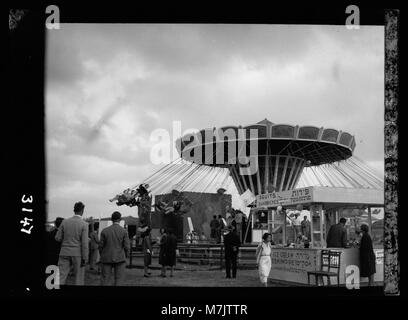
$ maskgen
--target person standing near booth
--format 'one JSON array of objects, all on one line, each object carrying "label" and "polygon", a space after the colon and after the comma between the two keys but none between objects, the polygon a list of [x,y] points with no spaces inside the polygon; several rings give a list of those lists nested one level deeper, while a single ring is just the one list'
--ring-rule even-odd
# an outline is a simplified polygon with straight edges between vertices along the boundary
[{"label": "person standing near booth", "polygon": [[257,263],[260,280],[262,284],[266,287],[268,286],[268,279],[271,268],[271,247],[272,235],[269,233],[264,233],[262,237],[263,240],[256,250]]},{"label": "person standing near booth", "polygon": [[347,248],[347,233],[345,227],[346,222],[347,222],[346,218],[342,217],[339,221],[339,223],[331,226],[327,235],[327,247],[330,248]]},{"label": "person standing near booth", "polygon": [[231,224],[228,228],[228,233],[224,236],[225,256],[226,278],[231,278],[231,268],[232,270],[232,278],[236,278],[237,268],[237,260],[239,248],[241,243],[239,237],[235,231],[235,227]]},{"label": "person standing near booth", "polygon": [[362,238],[361,236],[359,255],[360,253],[360,277],[368,277],[368,286],[372,286],[374,281],[374,275],[376,272],[376,259],[372,244],[372,240],[369,234],[369,229],[367,225],[363,224],[360,228],[362,232]]},{"label": "person standing near booth", "polygon": [[301,212],[297,211],[294,213],[290,214],[294,235],[294,241],[293,241],[295,244],[298,237],[301,233],[301,224],[300,213]]},{"label": "person standing near booth", "polygon": [[306,238],[310,240],[311,239],[310,230],[311,230],[310,225],[310,221],[308,220],[306,215],[305,214],[304,218],[301,223],[301,231],[302,235],[306,237]]}]

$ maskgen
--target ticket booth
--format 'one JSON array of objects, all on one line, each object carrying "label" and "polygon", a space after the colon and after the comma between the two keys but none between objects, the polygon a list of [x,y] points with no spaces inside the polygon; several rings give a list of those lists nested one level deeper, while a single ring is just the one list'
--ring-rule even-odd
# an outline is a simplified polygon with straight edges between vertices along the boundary
[{"label": "ticket booth", "polygon": [[[367,214],[366,222],[371,232],[373,228],[371,216],[373,208],[384,208],[384,198],[382,190],[320,187],[308,187],[298,189],[259,195],[257,197],[256,206],[257,210],[268,212],[268,230],[271,234],[275,244],[272,250],[272,267],[270,275],[271,279],[307,284],[307,272],[318,270],[320,266],[320,256],[321,250],[327,248],[326,237],[330,227],[338,222],[341,217],[345,217],[347,221],[346,227],[349,243],[348,248],[329,248],[330,250],[341,251],[340,285],[345,283],[345,270],[348,265],[359,265],[359,250],[355,243],[358,239],[359,214],[363,209]],[[309,247],[305,248],[302,244],[294,243],[290,221],[290,213],[299,209],[301,204],[302,213],[310,219],[310,238]],[[378,282],[383,281],[383,246],[381,242],[374,242],[375,238],[372,234],[376,259],[376,273],[373,279]]]}]

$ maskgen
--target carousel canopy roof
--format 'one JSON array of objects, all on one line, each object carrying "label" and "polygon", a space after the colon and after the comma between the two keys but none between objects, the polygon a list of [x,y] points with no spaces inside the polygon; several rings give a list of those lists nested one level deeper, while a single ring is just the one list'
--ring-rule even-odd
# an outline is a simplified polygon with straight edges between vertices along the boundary
[{"label": "carousel canopy roof", "polygon": [[[312,126],[304,126],[284,124],[276,124],[266,119],[257,123],[244,126],[227,126],[219,128],[208,128],[195,133],[189,133],[180,138],[176,142],[176,146],[182,158],[190,160],[195,151],[200,147],[203,156],[193,161],[221,167],[225,165],[230,159],[232,153],[233,157],[237,157],[237,147],[232,151],[231,143],[238,143],[238,141],[245,141],[249,146],[251,140],[257,140],[257,144],[258,150],[257,155],[279,155],[296,157],[304,159],[308,161],[307,166],[313,166],[348,159],[352,154],[356,145],[354,136],[347,132],[335,129]],[[221,165],[216,159],[217,153],[216,148],[220,148],[223,152],[224,161]],[[255,130],[257,136],[251,136],[251,129]],[[213,148],[214,152],[208,153],[208,147]],[[247,147],[247,155],[250,153]]]}]

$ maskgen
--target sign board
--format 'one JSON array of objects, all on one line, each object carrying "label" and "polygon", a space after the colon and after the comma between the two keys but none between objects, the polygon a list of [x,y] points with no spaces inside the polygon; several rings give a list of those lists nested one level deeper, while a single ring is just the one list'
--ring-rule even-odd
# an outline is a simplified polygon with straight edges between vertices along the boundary
[{"label": "sign board", "polygon": [[315,186],[313,187],[300,188],[286,191],[274,192],[256,196],[258,208],[267,207],[276,207],[280,205],[284,206],[302,204],[314,202],[319,203],[346,204],[359,205],[384,206],[384,190],[339,187],[319,187]]},{"label": "sign board", "polygon": [[256,198],[257,200],[257,208],[266,207],[276,207],[280,205],[284,206],[287,205],[293,205],[313,202],[313,187],[305,187],[307,188],[302,188],[285,191],[271,193],[258,195]]},{"label": "sign board", "polygon": [[271,267],[270,277],[277,280],[280,280],[307,284],[307,271],[314,271],[318,269],[319,265],[320,250],[308,249],[295,249],[273,248],[271,253],[272,269]]},{"label": "sign board", "polygon": [[257,199],[253,193],[252,193],[250,189],[247,189],[240,197],[243,202],[245,207],[249,206],[252,203]]},{"label": "sign board", "polygon": [[[313,248],[309,249],[297,248],[283,248],[273,247],[271,251],[271,261],[272,263],[270,275],[270,279],[308,284],[307,272],[309,271],[320,270],[321,248]],[[346,275],[346,267],[350,265],[360,266],[359,249],[357,248],[347,248],[345,249],[332,249],[332,250],[341,252],[340,279],[340,284],[344,284]],[[376,272],[374,275],[374,281],[384,281],[383,254],[383,249],[374,249],[376,256]],[[369,278],[360,278],[361,283],[367,282]],[[336,279],[332,279],[332,284],[336,283]],[[311,278],[312,282],[314,282],[314,277]]]}]

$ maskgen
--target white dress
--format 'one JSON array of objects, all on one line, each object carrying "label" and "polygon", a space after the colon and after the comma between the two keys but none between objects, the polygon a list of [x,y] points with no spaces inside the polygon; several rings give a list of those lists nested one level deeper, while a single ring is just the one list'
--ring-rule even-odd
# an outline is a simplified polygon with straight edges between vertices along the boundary
[{"label": "white dress", "polygon": [[266,244],[263,242],[258,246],[259,258],[258,267],[259,275],[261,283],[266,283],[271,269],[271,247],[270,243]]}]

